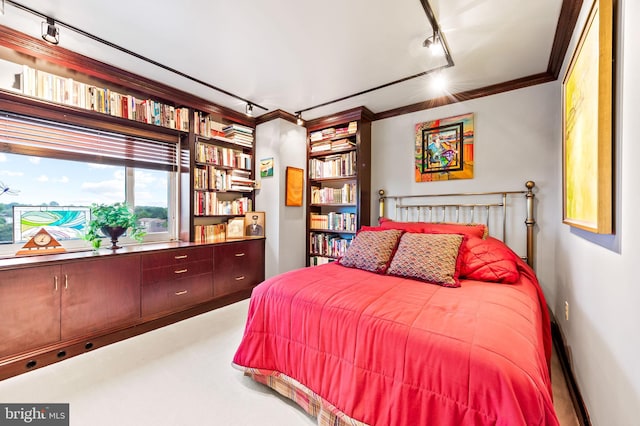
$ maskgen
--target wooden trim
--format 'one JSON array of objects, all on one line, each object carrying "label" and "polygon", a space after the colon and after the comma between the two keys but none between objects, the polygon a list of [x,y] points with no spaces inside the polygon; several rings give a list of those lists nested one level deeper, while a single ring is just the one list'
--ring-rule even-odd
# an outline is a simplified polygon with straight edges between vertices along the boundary
[{"label": "wooden trim", "polygon": [[459,102],[468,101],[474,99],[532,86],[556,80],[553,76],[546,72],[544,73],[536,74],[489,86],[432,99],[417,103],[385,111],[375,114],[374,120],[380,120],[423,110],[425,110]]},{"label": "wooden trim", "polygon": [[582,6],[584,0],[564,0],[561,9],[548,65],[547,72],[557,80],[568,49]]},{"label": "wooden trim", "polygon": [[193,95],[107,64],[58,46],[53,46],[42,40],[0,25],[0,45],[34,58],[38,58],[118,86],[127,88],[176,105],[191,107],[205,112],[218,114],[223,118],[249,126],[254,127],[256,120],[240,112],[223,107]]},{"label": "wooden trim", "polygon": [[345,123],[351,121],[356,121],[360,120],[366,122],[374,120],[376,115],[367,108],[363,106],[352,108],[352,109],[307,121],[306,126],[309,132],[319,129],[329,127],[336,124]]},{"label": "wooden trim", "polygon": [[256,118],[255,123],[256,126],[276,119],[282,119],[288,121],[292,123],[297,124],[297,117],[292,114],[280,109],[263,114]]},{"label": "wooden trim", "polygon": [[551,328],[553,344],[557,354],[567,386],[576,414],[580,426],[591,426],[589,413],[583,399],[575,378],[569,357],[570,350],[566,344],[562,331],[553,313],[549,310],[551,318]]}]

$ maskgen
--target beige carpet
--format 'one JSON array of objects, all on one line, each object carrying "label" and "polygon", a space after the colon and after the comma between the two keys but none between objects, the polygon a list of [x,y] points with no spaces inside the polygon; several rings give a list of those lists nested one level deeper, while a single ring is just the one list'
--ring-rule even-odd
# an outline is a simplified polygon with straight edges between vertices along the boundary
[{"label": "beige carpet", "polygon": [[[231,367],[230,362],[242,335],[248,304],[247,300],[88,353],[83,355],[0,382],[0,403],[70,403],[70,425],[75,426],[121,426],[262,425],[266,426],[315,425],[315,421],[295,404],[247,378]],[[557,377],[562,375],[557,364],[553,374],[555,398],[562,425],[577,425],[564,384]]]}]

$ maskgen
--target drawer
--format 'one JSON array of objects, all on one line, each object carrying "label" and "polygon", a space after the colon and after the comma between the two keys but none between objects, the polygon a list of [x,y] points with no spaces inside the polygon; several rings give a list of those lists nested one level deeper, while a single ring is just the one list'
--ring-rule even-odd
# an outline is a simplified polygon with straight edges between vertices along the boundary
[{"label": "drawer", "polygon": [[155,268],[172,265],[179,265],[188,262],[202,261],[207,260],[212,261],[213,252],[211,247],[199,247],[195,248],[191,247],[190,248],[176,249],[142,255],[142,268],[145,269]]},{"label": "drawer", "polygon": [[149,285],[157,282],[177,280],[203,274],[211,274],[213,265],[211,259],[191,262],[187,262],[177,265],[170,265],[149,269],[144,269],[142,272],[142,281],[143,285]]},{"label": "drawer", "polygon": [[251,288],[264,280],[265,261],[264,260],[264,240],[253,240],[217,246],[214,249],[214,296],[216,297]]},{"label": "drawer", "polygon": [[142,316],[148,316],[163,312],[174,311],[178,311],[193,305],[204,302],[212,298],[212,273],[187,278],[162,282],[147,286],[142,286]]}]

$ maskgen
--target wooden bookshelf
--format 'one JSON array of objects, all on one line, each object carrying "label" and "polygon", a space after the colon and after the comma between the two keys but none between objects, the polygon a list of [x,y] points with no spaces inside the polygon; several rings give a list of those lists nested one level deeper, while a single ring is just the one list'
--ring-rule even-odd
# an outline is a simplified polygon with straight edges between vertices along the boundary
[{"label": "wooden bookshelf", "polygon": [[307,267],[332,261],[342,255],[360,227],[370,223],[371,129],[372,113],[363,106],[337,114],[313,120],[307,122],[308,138],[307,158],[309,174],[307,181],[307,230],[306,235]]}]

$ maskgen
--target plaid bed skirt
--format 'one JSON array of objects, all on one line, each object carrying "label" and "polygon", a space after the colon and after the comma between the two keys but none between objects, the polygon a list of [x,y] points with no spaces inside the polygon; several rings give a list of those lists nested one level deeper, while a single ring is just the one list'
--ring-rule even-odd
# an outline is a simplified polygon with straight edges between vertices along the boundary
[{"label": "plaid bed skirt", "polygon": [[275,371],[247,368],[232,364],[236,368],[243,372],[245,376],[251,377],[255,381],[261,383],[271,388],[283,396],[295,402],[310,415],[317,418],[317,422],[319,426],[368,426],[367,424],[351,418],[305,386],[294,379]]}]

